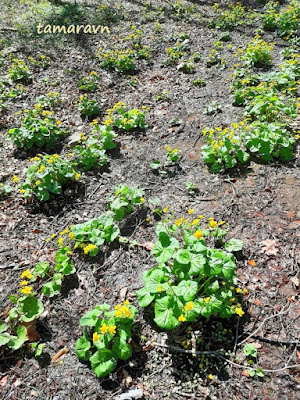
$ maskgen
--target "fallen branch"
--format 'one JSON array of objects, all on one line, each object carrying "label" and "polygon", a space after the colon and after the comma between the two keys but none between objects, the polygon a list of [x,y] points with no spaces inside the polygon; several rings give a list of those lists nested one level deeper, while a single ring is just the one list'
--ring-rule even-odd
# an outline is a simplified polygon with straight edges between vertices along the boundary
[{"label": "fallen branch", "polygon": [[[225,351],[226,350],[222,349],[214,351],[198,351],[181,349],[175,346],[157,343],[158,342],[153,342],[152,344],[156,346],[161,347],[167,348],[172,352],[173,352],[196,355],[209,355],[217,357],[227,362],[235,367],[243,369],[255,370],[256,371],[257,369],[249,366],[238,364],[230,360],[221,354],[220,353]],[[295,364],[291,365],[287,365],[281,368],[277,369],[264,369],[260,368],[260,370],[264,373],[275,373],[280,372],[287,369],[298,368],[300,368],[300,364]]]}]

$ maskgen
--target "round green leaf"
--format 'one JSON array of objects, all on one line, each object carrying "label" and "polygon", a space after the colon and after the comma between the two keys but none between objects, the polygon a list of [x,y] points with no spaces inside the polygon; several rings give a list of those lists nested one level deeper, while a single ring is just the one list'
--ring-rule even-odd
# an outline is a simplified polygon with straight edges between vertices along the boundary
[{"label": "round green leaf", "polygon": [[126,360],[131,357],[132,353],[131,347],[130,346],[127,342],[126,340],[122,340],[121,338],[117,337],[114,342],[113,348],[112,349],[114,356],[118,359]]},{"label": "round green leaf", "polygon": [[101,378],[107,375],[114,370],[117,364],[117,362],[112,353],[110,350],[102,349],[104,350],[99,350],[90,358],[91,366],[97,377]]}]

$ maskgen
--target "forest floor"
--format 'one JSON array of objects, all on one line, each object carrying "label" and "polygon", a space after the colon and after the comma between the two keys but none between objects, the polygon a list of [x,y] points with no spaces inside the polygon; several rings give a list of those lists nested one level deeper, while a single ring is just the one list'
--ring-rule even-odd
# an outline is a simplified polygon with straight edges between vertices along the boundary
[{"label": "forest floor", "polygon": [[[240,238],[244,244],[236,259],[238,286],[245,289],[244,302],[245,315],[224,320],[216,316],[201,319],[201,340],[196,350],[216,350],[222,348],[235,353],[223,359],[212,356],[193,356],[180,344],[188,337],[184,325],[174,331],[159,330],[139,305],[134,292],[143,286],[142,273],[155,265],[155,260],[146,246],[132,246],[116,245],[94,258],[74,254],[77,273],[67,278],[59,295],[43,300],[45,310],[36,323],[41,343],[46,343],[42,356],[37,358],[24,347],[16,351],[0,348],[0,399],[109,400],[135,388],[143,390],[143,399],[246,399],[291,400],[300,399],[300,368],[292,366],[300,363],[299,343],[300,181],[299,158],[295,148],[295,157],[289,162],[274,161],[269,164],[253,161],[246,166],[213,175],[202,159],[201,148],[207,141],[200,131],[205,128],[224,127],[243,120],[244,108],[232,105],[231,76],[238,59],[235,55],[238,48],[244,49],[262,26],[263,5],[253,2],[242,4],[256,14],[230,30],[231,40],[217,49],[224,61],[209,67],[205,61],[224,32],[208,26],[215,12],[207,0],[176,2],[152,0],[148,3],[137,0],[105,3],[108,7],[103,11],[97,1],[77,1],[77,5],[63,1],[59,4],[27,2],[4,0],[0,10],[0,75],[5,76],[11,63],[11,56],[24,60],[32,74],[32,80],[25,84],[25,92],[17,98],[12,98],[0,115],[0,181],[13,187],[10,196],[0,202],[0,276],[1,320],[5,319],[12,304],[7,296],[18,292],[20,274],[40,262],[52,260],[57,249],[56,240],[44,241],[70,226],[95,218],[106,210],[106,200],[120,183],[144,189],[146,202],[142,216],[134,213],[126,219],[125,235],[140,244],[156,242],[155,228],[158,217],[148,199],[158,198],[161,218],[173,212],[177,218],[188,214],[188,210],[229,224],[228,238]],[[80,116],[75,104],[81,94],[77,82],[95,70],[100,76],[99,89],[87,95],[101,105],[101,114],[96,117],[100,122],[108,109],[121,100],[129,109],[149,107],[146,119],[148,127],[142,131],[119,132],[117,139],[118,147],[110,152],[108,165],[103,169],[83,173],[77,184],[65,188],[64,192],[45,202],[24,199],[19,190],[26,177],[29,159],[36,154],[18,150],[6,134],[9,129],[19,127],[21,119],[20,111],[33,108],[37,98],[51,91],[59,93],[63,103],[54,109],[55,117],[70,134],[56,151],[63,155],[69,151],[68,144],[83,132],[91,132],[90,120]],[[134,352],[129,360],[119,362],[115,371],[105,378],[97,378],[88,363],[81,362],[75,354],[75,343],[82,333],[79,321],[83,314],[97,304],[106,303],[113,305],[126,299],[138,307],[139,313],[131,344]],[[142,43],[150,49],[151,59],[139,61],[136,72],[124,74],[104,70],[99,67],[98,49],[106,47],[133,33],[132,25],[143,30]],[[188,35],[190,48],[201,56],[192,74],[183,73],[174,65],[162,65],[167,56],[165,49],[173,46],[180,34]],[[36,24],[98,24],[110,26],[110,33],[96,34],[36,34]],[[156,173],[149,167],[153,160],[164,161],[166,145],[181,150],[180,157],[167,175]],[[264,370],[279,370],[254,377],[249,376],[243,348],[246,342],[254,343],[258,354],[253,364]],[[275,71],[281,60],[281,52],[287,44],[275,32],[260,32],[267,43],[276,42],[272,51],[273,61],[268,71]],[[42,54],[50,58],[48,66],[31,65],[27,57],[38,60]],[[205,113],[205,109],[213,100],[220,104],[220,112]],[[192,84],[196,78],[204,79],[207,84],[201,88]],[[198,190],[188,192],[186,182],[192,183]],[[64,354],[54,363],[52,358],[62,349]],[[222,2],[220,6],[226,8],[228,3]]]}]

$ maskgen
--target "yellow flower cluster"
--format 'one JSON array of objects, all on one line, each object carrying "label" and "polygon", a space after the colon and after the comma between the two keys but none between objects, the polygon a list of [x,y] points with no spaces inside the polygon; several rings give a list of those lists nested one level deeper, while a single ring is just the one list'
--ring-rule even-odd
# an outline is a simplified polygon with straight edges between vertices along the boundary
[{"label": "yellow flower cluster", "polygon": [[87,254],[88,254],[92,251],[98,248],[96,247],[98,246],[91,244],[90,244],[84,247],[84,253]]},{"label": "yellow flower cluster", "polygon": [[124,301],[123,305],[116,305],[115,308],[116,312],[115,313],[116,317],[122,318],[126,317],[127,318],[131,318],[132,314],[132,313],[128,306],[129,302],[127,299],[126,301]]},{"label": "yellow flower cluster", "polygon": [[33,275],[29,269],[28,269],[24,271],[20,276],[22,280],[19,285],[23,287],[19,290],[20,292],[21,293],[27,295],[32,293],[32,289],[34,289],[30,286],[28,286],[28,280],[32,279],[33,277]]}]

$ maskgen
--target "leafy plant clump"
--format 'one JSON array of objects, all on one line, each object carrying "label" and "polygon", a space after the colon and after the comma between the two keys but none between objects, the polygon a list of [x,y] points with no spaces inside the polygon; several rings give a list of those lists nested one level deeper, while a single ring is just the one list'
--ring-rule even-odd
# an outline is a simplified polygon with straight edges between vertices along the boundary
[{"label": "leafy plant clump", "polygon": [[170,174],[170,168],[178,165],[178,161],[180,157],[181,152],[180,150],[176,148],[172,149],[169,145],[165,145],[166,155],[164,163],[163,163],[158,160],[153,160],[150,165],[150,168],[155,172],[157,172],[162,175],[166,175]]},{"label": "leafy plant clump", "polygon": [[206,136],[207,144],[202,147],[202,155],[204,162],[210,166],[211,172],[218,173],[225,169],[230,169],[237,165],[237,163],[247,163],[250,157],[248,153],[243,149],[242,134],[244,127],[244,123],[242,122],[239,124],[235,123],[231,124],[231,129],[227,127],[222,130],[221,128],[209,129],[203,129],[203,135]]},{"label": "leafy plant clump", "polygon": [[35,279],[35,277],[28,268],[26,271],[22,272],[19,291],[19,294],[11,295],[8,297],[14,305],[10,310],[5,321],[0,321],[0,347],[7,345],[8,348],[12,350],[17,350],[22,347],[24,343],[28,340],[26,333],[27,331],[26,327],[32,325],[34,320],[38,319],[44,309],[43,303],[36,297],[37,293],[33,291],[31,284]]},{"label": "leafy plant clump", "polygon": [[79,101],[75,103],[81,115],[89,117],[94,117],[98,115],[99,114],[101,109],[99,104],[96,100],[88,99],[86,94],[81,96],[80,95]]},{"label": "leafy plant clump", "polygon": [[251,154],[261,157],[263,161],[270,162],[275,158],[286,162],[291,160],[293,157],[293,146],[296,141],[296,139],[282,124],[261,122],[257,121],[252,124],[251,125],[244,138],[245,146]]},{"label": "leafy plant clump", "polygon": [[63,187],[68,181],[78,181],[81,175],[74,168],[76,164],[62,158],[59,155],[55,154],[54,155],[36,156],[30,160],[36,162],[28,168],[27,177],[20,191],[26,199],[34,196],[40,201],[45,201],[49,199],[52,194],[61,194]]},{"label": "leafy plant clump", "polygon": [[88,221],[84,223],[71,226],[69,235],[68,236],[70,240],[75,241],[74,249],[78,248],[82,250],[84,254],[88,255],[92,257],[98,254],[102,245],[106,243],[111,243],[119,236],[120,230],[118,226],[114,221],[114,214],[111,212],[107,212],[96,218]]},{"label": "leafy plant clump", "polygon": [[240,58],[244,60],[246,65],[253,67],[266,67],[271,65],[272,61],[271,50],[273,49],[273,45],[267,43],[258,36],[256,36],[247,46],[246,50],[245,55]]},{"label": "leafy plant clump", "polygon": [[9,185],[5,185],[2,183],[0,183],[0,200],[3,200],[10,196],[12,190],[10,186]]},{"label": "leafy plant clump", "polygon": [[106,118],[103,124],[114,126],[120,129],[124,129],[126,131],[130,131],[134,129],[146,129],[147,125],[145,119],[146,117],[145,112],[147,108],[143,106],[142,108],[144,111],[137,109],[132,109],[128,111],[126,108],[125,103],[119,102],[114,105],[112,109],[108,109]]},{"label": "leafy plant clump", "polygon": [[89,361],[96,376],[100,378],[106,376],[116,368],[118,360],[126,360],[131,357],[132,353],[131,347],[128,343],[131,337],[131,329],[137,310],[127,300],[122,304],[116,305],[114,311],[109,311],[111,307],[107,304],[98,305],[91,310],[86,312],[80,320],[80,325],[84,327],[83,336],[77,340],[75,347],[76,354],[78,358],[84,361]]},{"label": "leafy plant clump", "polygon": [[19,60],[18,58],[14,58],[13,57],[11,66],[8,70],[8,76],[13,82],[17,82],[28,83],[31,79],[31,74],[27,66],[23,60]]},{"label": "leafy plant clump", "polygon": [[108,208],[114,213],[114,217],[115,221],[120,221],[123,217],[128,215],[132,213],[134,209],[144,204],[145,200],[143,197],[144,193],[143,189],[135,188],[130,188],[125,185],[121,184],[116,186],[114,196],[108,197]]},{"label": "leafy plant clump", "polygon": [[[177,327],[184,322],[193,322],[201,315],[208,318],[212,315],[218,314],[222,318],[227,318],[235,314],[242,316],[244,312],[236,295],[242,290],[236,287],[236,268],[234,256],[231,251],[239,251],[242,247],[242,241],[232,239],[224,244],[223,239],[226,235],[226,230],[222,228],[224,221],[218,222],[210,218],[206,227],[202,229],[201,224],[203,216],[199,216],[191,221],[183,217],[173,222],[158,223],[156,231],[158,239],[153,248],[152,252],[158,265],[142,275],[146,285],[136,293],[141,307],[146,307],[153,303],[155,316],[154,320],[159,327],[169,330]],[[226,249],[209,247],[206,241],[210,238],[217,238],[219,244]],[[189,214],[193,214],[194,210],[189,210]]]},{"label": "leafy plant clump", "polygon": [[100,78],[98,74],[94,71],[92,71],[87,77],[83,77],[78,83],[79,89],[81,91],[92,92],[96,91],[99,87],[99,82]]},{"label": "leafy plant clump", "polygon": [[29,149],[35,146],[39,148],[45,148],[49,149],[53,148],[57,141],[59,139],[65,136],[67,132],[59,127],[62,121],[57,121],[53,116],[53,111],[48,111],[44,110],[42,105],[36,104],[34,110],[24,110],[25,116],[21,124],[20,128],[13,128],[8,131],[8,134],[18,148],[24,148]]}]

